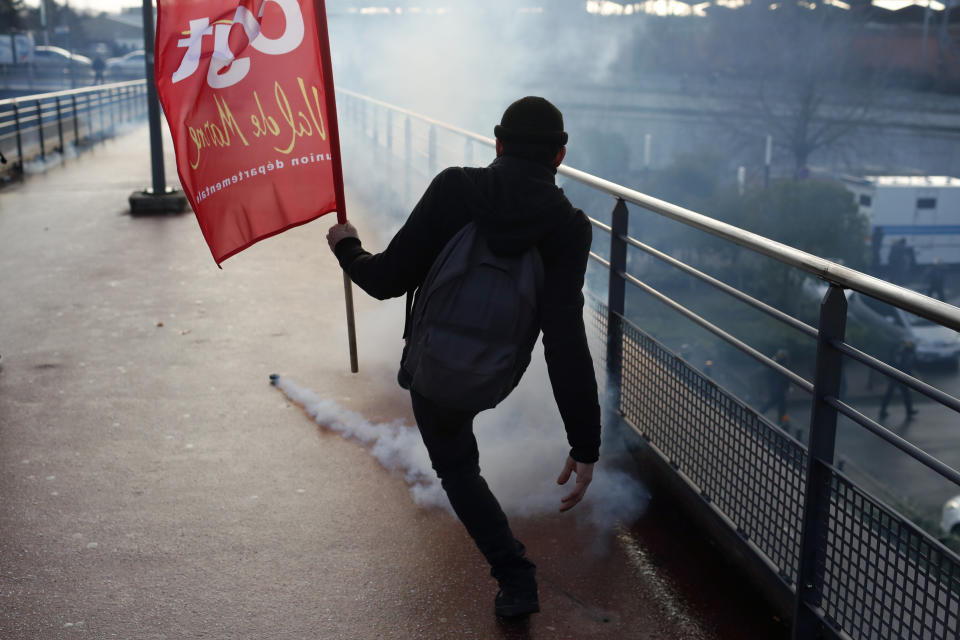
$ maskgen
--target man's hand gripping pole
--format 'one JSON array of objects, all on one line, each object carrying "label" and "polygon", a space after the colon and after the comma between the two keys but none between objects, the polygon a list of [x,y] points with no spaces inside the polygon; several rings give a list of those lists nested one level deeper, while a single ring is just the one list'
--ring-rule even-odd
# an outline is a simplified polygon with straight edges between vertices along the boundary
[{"label": "man's hand gripping pole", "polygon": [[[344,269],[343,275],[348,337],[350,360],[350,368],[352,373],[358,373],[358,362],[356,332],[353,300],[352,291],[352,283],[349,276]],[[341,210],[337,212],[338,224],[347,224],[346,214],[341,206]]]},{"label": "man's hand gripping pole", "polygon": [[[324,93],[326,101],[330,142],[332,155],[332,164],[338,223],[342,225],[347,223],[337,115],[336,103],[331,61],[329,36],[327,28],[327,15],[324,0],[313,0],[315,12],[318,17],[317,24],[318,41],[321,51],[320,61],[324,83]],[[358,373],[357,347],[351,281],[348,275],[344,270],[344,285],[351,372]]]}]

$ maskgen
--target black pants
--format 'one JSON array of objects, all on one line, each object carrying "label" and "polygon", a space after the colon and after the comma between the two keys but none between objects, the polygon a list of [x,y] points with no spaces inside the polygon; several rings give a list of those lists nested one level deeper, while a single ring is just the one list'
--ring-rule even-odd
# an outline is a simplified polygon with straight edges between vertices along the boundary
[{"label": "black pants", "polygon": [[480,472],[477,442],[473,432],[473,421],[475,414],[454,411],[440,407],[411,389],[413,411],[432,464],[455,512],[483,555],[491,566],[491,574],[500,584],[523,588],[535,586],[535,565],[524,557],[524,546],[514,538],[505,515]]},{"label": "black pants", "polygon": [[895,391],[899,390],[902,396],[904,405],[908,414],[913,412],[913,408],[912,401],[909,390],[907,386],[896,381],[897,380],[890,379],[885,393],[882,399],[881,406],[881,412],[885,413],[889,403]]}]

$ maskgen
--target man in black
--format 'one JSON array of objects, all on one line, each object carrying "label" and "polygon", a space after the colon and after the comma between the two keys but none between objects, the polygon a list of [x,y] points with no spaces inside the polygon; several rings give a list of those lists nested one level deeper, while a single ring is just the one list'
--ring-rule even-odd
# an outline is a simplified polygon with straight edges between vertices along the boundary
[{"label": "man in black", "polygon": [[930,297],[945,301],[945,292],[944,288],[945,282],[945,268],[941,258],[937,257],[927,270],[925,274],[926,294]]},{"label": "man in black", "polygon": [[102,84],[104,81],[104,71],[106,66],[105,62],[101,56],[97,55],[94,59],[92,63],[92,67],[95,73],[95,84]]},{"label": "man in black", "polygon": [[[765,414],[772,408],[777,408],[777,424],[786,429],[789,425],[789,418],[787,414],[787,396],[789,389],[789,380],[776,370],[770,369],[767,374],[768,391],[768,398],[760,410],[760,414]],[[774,356],[773,361],[784,367],[789,367],[789,353],[784,349],[779,349]]]},{"label": "man in black", "polygon": [[[899,391],[902,397],[908,421],[913,419],[917,412],[913,405],[909,389],[910,388],[889,376],[887,388],[881,401],[881,407],[878,419],[884,419],[888,417],[887,408],[895,391]],[[912,375],[916,357],[915,344],[910,340],[903,340],[894,347],[889,363],[894,367],[906,374]]]},{"label": "man in black", "polygon": [[[562,499],[560,510],[567,511],[582,499],[591,480],[600,445],[600,414],[595,376],[584,328],[582,291],[592,232],[585,213],[573,207],[555,183],[556,169],[563,161],[567,139],[561,113],[544,98],[526,97],[509,106],[495,130],[497,158],[487,168],[448,168],[436,176],[404,224],[381,254],[370,254],[362,248],[356,230],[349,224],[333,226],[326,239],[354,283],[379,300],[401,296],[419,287],[438,254],[459,230],[472,220],[495,254],[519,254],[534,246],[539,250],[544,266],[544,283],[540,314],[545,358],[553,391],[571,448],[557,482],[562,485],[575,473],[575,489]],[[502,616],[519,616],[539,611],[534,565],[525,555],[524,546],[514,538],[504,513],[480,473],[477,443],[473,433],[474,414],[443,408],[411,390],[412,408],[432,463],[453,508],[489,564],[501,588],[495,600],[495,612]]]}]

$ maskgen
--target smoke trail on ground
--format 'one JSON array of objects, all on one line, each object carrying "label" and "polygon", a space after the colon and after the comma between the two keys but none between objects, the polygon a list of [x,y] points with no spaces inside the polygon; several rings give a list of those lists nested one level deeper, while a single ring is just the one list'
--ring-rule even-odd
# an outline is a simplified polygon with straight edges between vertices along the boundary
[{"label": "smoke trail on ground", "polygon": [[[517,390],[497,408],[480,414],[475,422],[483,475],[508,514],[514,516],[536,516],[557,512],[561,498],[569,492],[573,479],[564,486],[557,485],[556,480],[568,452],[562,423],[550,393],[542,358],[535,355],[535,364]],[[451,508],[432,469],[416,427],[401,420],[388,423],[371,423],[360,413],[346,409],[281,376],[275,383],[293,402],[301,406],[321,426],[364,445],[385,468],[402,476],[409,486],[414,502],[425,507]],[[641,515],[649,499],[648,491],[638,480],[616,467],[606,456],[596,467],[586,499],[571,512],[578,519],[608,530],[618,522],[630,523]]]},{"label": "smoke trail on ground", "polygon": [[412,495],[417,503],[429,507],[450,508],[438,481],[432,471],[426,451],[415,428],[400,420],[387,423],[372,423],[357,412],[345,409],[333,400],[323,398],[286,377],[278,377],[274,383],[291,401],[301,406],[318,424],[339,434],[345,438],[355,440],[367,447],[372,455],[387,469],[401,474],[410,486]]}]

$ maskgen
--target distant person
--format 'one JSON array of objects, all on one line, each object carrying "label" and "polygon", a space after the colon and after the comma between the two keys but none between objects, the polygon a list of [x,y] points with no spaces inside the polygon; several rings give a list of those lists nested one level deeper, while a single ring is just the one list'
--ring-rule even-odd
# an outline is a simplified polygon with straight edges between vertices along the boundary
[{"label": "distant person", "polygon": [[915,265],[915,253],[913,248],[908,246],[904,238],[900,238],[894,242],[891,246],[888,257],[888,264],[890,272],[890,281],[899,284],[905,284],[908,280],[912,272]]},{"label": "distant person", "polygon": [[944,289],[945,281],[945,268],[940,258],[936,258],[933,263],[929,266],[925,274],[924,280],[926,287],[926,294],[931,297],[945,301],[945,293]]},{"label": "distant person", "polygon": [[[786,429],[789,424],[789,417],[787,413],[787,395],[789,388],[789,380],[779,372],[770,368],[767,373],[767,399],[760,409],[760,414],[765,414],[772,408],[777,408],[776,420],[778,425]],[[789,352],[784,349],[780,349],[774,354],[773,361],[784,367],[788,367],[789,361]]]},{"label": "distant person", "polygon": [[[545,359],[556,402],[571,446],[557,481],[563,485],[576,473],[575,488],[561,500],[560,512],[579,504],[591,481],[600,446],[600,414],[596,381],[584,327],[582,291],[592,232],[584,212],[574,208],[554,182],[556,171],[565,156],[567,138],[560,110],[543,98],[527,97],[510,104],[496,129],[496,158],[487,168],[447,168],[435,177],[404,224],[382,253],[371,254],[362,247],[356,229],[350,224],[332,226],[326,237],[340,264],[354,282],[378,300],[408,295],[407,340],[397,381],[410,391],[414,415],[432,464],[456,514],[488,562],[500,589],[494,601],[495,614],[506,617],[522,616],[539,611],[535,565],[525,556],[525,548],[514,536],[499,503],[480,474],[478,447],[472,428],[477,408],[464,408],[466,402],[438,399],[485,372],[478,365],[462,371],[469,353],[498,346],[486,323],[507,321],[517,310],[501,303],[504,293],[493,286],[486,295],[477,295],[462,275],[481,271],[469,258],[464,272],[452,273],[447,265],[460,259],[464,238],[475,237],[466,256],[484,255],[483,260],[525,260],[530,255],[542,268],[538,310],[529,342],[516,353],[518,365],[498,382],[508,392],[519,382],[536,338],[542,328]],[[455,344],[463,353],[453,354],[461,370],[451,368],[446,376],[437,375],[428,351],[445,360],[451,356],[444,344]],[[432,341],[420,339],[422,324],[441,312],[458,323],[454,331],[442,325],[430,326]],[[443,297],[436,276],[437,272],[456,276],[463,295]],[[492,283],[501,276],[485,272]]]},{"label": "distant person", "polygon": [[97,54],[92,62],[92,67],[95,73],[95,84],[100,84],[104,83],[105,62],[101,56]]},{"label": "distant person", "polygon": [[908,282],[915,274],[917,265],[915,248],[913,246],[907,245],[905,252],[904,265],[904,272],[903,279],[904,283]]},{"label": "distant person", "polygon": [[[912,419],[917,412],[913,405],[909,389],[906,385],[890,377],[888,381],[887,388],[881,402],[879,417],[882,420],[888,417],[887,407],[895,391],[900,390],[908,420]],[[916,357],[915,344],[910,340],[904,340],[895,346],[890,359],[890,365],[909,375],[913,372]]]}]

